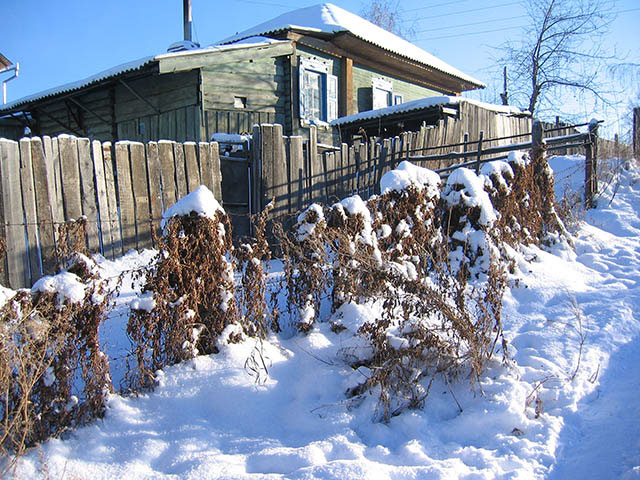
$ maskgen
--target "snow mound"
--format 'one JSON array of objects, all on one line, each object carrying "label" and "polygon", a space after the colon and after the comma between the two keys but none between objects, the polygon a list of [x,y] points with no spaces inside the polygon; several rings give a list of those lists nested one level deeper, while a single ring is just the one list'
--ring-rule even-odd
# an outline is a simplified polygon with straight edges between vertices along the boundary
[{"label": "snow mound", "polygon": [[33,286],[31,292],[39,292],[57,293],[73,303],[78,303],[84,300],[85,294],[85,286],[80,278],[75,274],[68,272],[63,272],[56,275],[45,276],[38,280]]},{"label": "snow mound", "polygon": [[193,211],[201,216],[215,219],[217,212],[225,213],[223,209],[215,198],[212,192],[206,186],[202,185],[181,199],[175,204],[164,212],[161,223],[161,228],[164,230],[170,219],[175,216],[189,215]]},{"label": "snow mound", "polygon": [[489,227],[496,221],[497,216],[489,197],[487,193],[484,189],[484,181],[471,170],[463,167],[454,170],[448,178],[445,190],[442,196],[449,206],[463,204],[469,207],[480,207],[480,217],[479,222],[481,226]]},{"label": "snow mound", "polygon": [[434,197],[439,194],[440,176],[434,171],[421,167],[415,165],[407,161],[402,161],[397,168],[384,174],[380,181],[380,188],[382,194],[392,191],[396,191],[401,192],[410,186],[414,186],[419,189],[426,189],[428,195]]}]

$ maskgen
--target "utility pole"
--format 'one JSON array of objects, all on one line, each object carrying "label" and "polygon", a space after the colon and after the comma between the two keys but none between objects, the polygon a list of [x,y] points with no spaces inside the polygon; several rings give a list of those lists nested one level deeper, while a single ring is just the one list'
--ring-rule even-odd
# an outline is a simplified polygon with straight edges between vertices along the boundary
[{"label": "utility pole", "polygon": [[503,93],[499,94],[503,105],[508,105],[508,83],[507,70],[507,66],[504,66],[503,71]]}]

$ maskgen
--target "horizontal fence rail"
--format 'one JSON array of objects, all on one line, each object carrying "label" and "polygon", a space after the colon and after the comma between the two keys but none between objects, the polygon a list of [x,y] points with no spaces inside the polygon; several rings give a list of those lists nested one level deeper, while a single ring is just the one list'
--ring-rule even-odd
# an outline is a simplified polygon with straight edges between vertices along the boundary
[{"label": "horizontal fence rail", "polygon": [[[566,154],[568,149],[575,149],[586,156],[585,175],[586,202],[590,204],[597,189],[595,181],[595,167],[597,155],[597,123],[590,123],[588,132],[580,133],[572,125],[554,129],[554,133],[564,134],[556,137],[549,136],[541,122],[535,122],[531,132],[493,138],[484,138],[484,132],[480,131],[477,139],[471,140],[465,133],[463,141],[445,145],[431,146],[421,143],[425,136],[425,128],[420,132],[406,132],[394,138],[357,141],[352,145],[343,144],[330,150],[321,152],[318,148],[316,127],[311,127],[308,139],[284,136],[280,125],[264,124],[253,128],[251,153],[255,177],[253,181],[258,190],[254,198],[253,211],[261,211],[269,202],[274,201],[273,217],[290,216],[314,202],[329,204],[356,193],[365,198],[380,193],[380,181],[383,175],[405,160],[434,170],[444,177],[457,168],[468,167],[479,173],[484,163],[508,159],[509,153],[515,151],[527,151],[537,146]],[[438,149],[440,153],[428,153]],[[522,141],[527,136],[529,141]]]}]

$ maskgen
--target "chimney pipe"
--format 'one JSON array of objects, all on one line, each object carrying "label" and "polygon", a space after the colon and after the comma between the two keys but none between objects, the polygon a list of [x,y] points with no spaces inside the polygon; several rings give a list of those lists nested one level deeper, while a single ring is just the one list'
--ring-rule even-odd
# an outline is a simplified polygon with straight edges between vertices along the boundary
[{"label": "chimney pipe", "polygon": [[192,41],[192,19],[191,0],[183,0],[183,11],[184,33],[184,41]]}]

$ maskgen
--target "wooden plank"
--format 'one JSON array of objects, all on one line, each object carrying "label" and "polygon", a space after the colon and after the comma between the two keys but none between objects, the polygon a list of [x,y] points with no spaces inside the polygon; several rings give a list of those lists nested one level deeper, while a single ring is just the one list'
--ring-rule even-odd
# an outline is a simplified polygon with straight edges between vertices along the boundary
[{"label": "wooden plank", "polygon": [[307,144],[307,170],[306,168],[308,194],[310,203],[321,201],[323,194],[322,190],[319,187],[316,191],[316,185],[321,181],[321,177],[314,178],[316,174],[322,172],[321,163],[318,162],[317,143],[317,127],[313,124],[309,129],[309,140]]},{"label": "wooden plank", "polygon": [[260,201],[259,208],[255,213],[261,212],[268,203],[274,198],[275,194],[273,181],[274,177],[274,163],[273,152],[274,132],[273,125],[267,124],[260,124],[261,152],[261,157],[262,175],[260,181],[263,186],[262,197]]},{"label": "wooden plank", "polygon": [[151,231],[152,227],[150,217],[151,212],[150,207],[146,160],[145,155],[145,148],[144,144],[137,142],[131,142],[129,146],[131,166],[131,182],[133,191],[136,229],[136,244],[138,250],[152,247]]},{"label": "wooden plank", "polygon": [[92,148],[93,167],[96,185],[96,192],[101,243],[101,253],[108,258],[113,258],[112,243],[110,211],[107,196],[107,188],[105,178],[103,153],[101,142],[95,139],[91,144]]},{"label": "wooden plank", "polygon": [[304,165],[303,140],[301,136],[291,136],[289,139],[289,176],[291,180],[291,194],[292,200],[290,213],[300,210],[307,204],[307,200],[304,194]]},{"label": "wooden plank", "polygon": [[116,171],[121,225],[122,241],[122,254],[136,248],[136,227],[135,202],[133,194],[131,176],[129,154],[129,142],[117,142],[115,145]]},{"label": "wooden plank", "polygon": [[38,220],[40,249],[43,274],[50,274],[55,273],[56,266],[55,247],[55,227],[53,215],[53,204],[56,200],[52,194],[54,177],[52,169],[48,168],[42,139],[34,136],[31,140],[31,151],[34,182],[36,197],[36,212]]},{"label": "wooden plank", "polygon": [[111,142],[104,142],[102,145],[102,151],[105,181],[109,216],[111,236],[111,243],[105,246],[105,251],[110,253],[112,259],[122,254],[122,234],[116,192],[116,186],[114,174],[114,168],[113,151]]},{"label": "wooden plank", "polygon": [[213,175],[211,161],[211,152],[209,143],[205,142],[198,142],[198,151],[199,163],[200,175],[201,183],[206,186],[209,190],[213,192]]},{"label": "wooden plank", "polygon": [[163,212],[162,205],[162,184],[161,167],[157,142],[149,142],[146,147],[147,151],[147,160],[149,196],[149,203],[151,214],[151,225],[154,232],[159,233],[160,224]]},{"label": "wooden plank", "polygon": [[200,171],[198,164],[196,150],[196,143],[192,142],[185,142],[184,145],[185,162],[186,172],[186,179],[188,192],[191,192],[198,188],[201,184]]},{"label": "wooden plank", "polygon": [[176,194],[175,169],[174,157],[173,142],[165,140],[158,141],[162,186],[162,200],[163,210],[167,209],[177,202]]},{"label": "wooden plank", "polygon": [[6,237],[8,284],[10,288],[16,289],[29,286],[28,253],[25,241],[25,230],[20,178],[11,172],[20,172],[20,164],[19,143],[4,139],[0,139],[0,182],[2,186],[2,200],[6,225]]},{"label": "wooden plank", "polygon": [[[59,146],[58,139],[45,136],[43,139],[46,160],[45,165],[47,172],[47,177],[52,180],[48,184],[51,201],[52,216],[53,220],[56,225],[64,222],[64,203],[62,189],[61,170],[59,152]],[[57,228],[55,228],[54,236],[57,242]]]},{"label": "wooden plank", "polygon": [[349,177],[348,186],[348,190],[347,194],[352,195],[357,194],[356,185],[356,175],[357,171],[356,166],[356,159],[355,146],[351,144],[348,149],[347,166],[347,170]]},{"label": "wooden plank", "polygon": [[29,138],[22,138],[19,143],[20,157],[20,177],[22,193],[22,198],[25,216],[27,236],[27,243],[29,263],[29,285],[35,282],[41,275],[38,232],[38,220],[36,210],[35,188],[34,184],[31,151],[31,144]]},{"label": "wooden plank", "polygon": [[222,203],[222,178],[220,162],[219,148],[219,144],[216,142],[212,142],[209,144],[210,148],[209,152],[210,154],[211,167],[212,183],[212,187],[211,191],[218,202]]},{"label": "wooden plank", "polygon": [[100,243],[98,227],[98,207],[96,201],[96,194],[94,180],[94,176],[93,161],[91,155],[91,146],[89,138],[78,138],[78,150],[80,173],[82,192],[82,208],[84,216],[87,218],[87,242],[90,252],[94,253],[100,251]]},{"label": "wooden plank", "polygon": [[273,150],[272,159],[273,163],[272,172],[272,177],[273,195],[277,201],[273,213],[277,215],[284,213],[288,210],[288,184],[287,180],[288,174],[286,158],[284,146],[283,127],[279,124],[273,125]]},{"label": "wooden plank", "polygon": [[64,202],[65,220],[78,220],[82,215],[82,203],[80,179],[80,173],[78,159],[77,138],[66,135],[61,135],[58,137],[61,171],[61,178],[63,197]]},{"label": "wooden plank", "polygon": [[262,143],[260,126],[256,124],[253,127],[250,153],[251,151],[250,168],[250,172],[249,176],[250,182],[250,195],[251,199],[250,203],[251,209],[250,214],[256,214],[260,209],[260,205],[262,196],[261,169],[262,154],[261,153]]},{"label": "wooden plank", "polygon": [[176,189],[177,201],[183,197],[188,193],[187,188],[186,174],[185,165],[185,158],[183,144],[177,142],[173,144],[174,152],[175,171],[176,185]]}]

